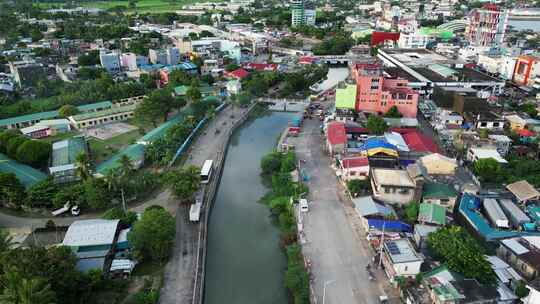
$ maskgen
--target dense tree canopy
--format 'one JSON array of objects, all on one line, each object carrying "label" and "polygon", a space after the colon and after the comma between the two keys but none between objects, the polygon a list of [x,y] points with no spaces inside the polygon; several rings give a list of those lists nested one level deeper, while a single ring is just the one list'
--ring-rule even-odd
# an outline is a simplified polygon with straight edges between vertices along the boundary
[{"label": "dense tree canopy", "polygon": [[135,223],[131,232],[128,236],[130,242],[143,259],[162,261],[169,255],[175,236],[175,219],[164,209],[160,207],[149,207],[144,212],[140,220]]},{"label": "dense tree canopy", "polygon": [[178,170],[172,171],[167,175],[167,179],[170,186],[175,196],[183,202],[190,201],[195,193],[199,189],[201,180],[200,173],[200,168],[193,166],[189,166]]},{"label": "dense tree canopy", "polygon": [[368,118],[366,127],[371,134],[380,135],[384,134],[388,129],[388,126],[384,119],[380,117],[375,115],[372,115]]}]

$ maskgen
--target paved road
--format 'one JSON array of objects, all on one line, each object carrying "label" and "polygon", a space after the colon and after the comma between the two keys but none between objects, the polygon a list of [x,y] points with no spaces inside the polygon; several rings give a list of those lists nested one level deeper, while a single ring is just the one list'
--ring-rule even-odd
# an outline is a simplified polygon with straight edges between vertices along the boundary
[{"label": "paved road", "polygon": [[325,282],[327,282],[325,303],[336,304],[377,303],[377,298],[383,292],[378,283],[369,280],[365,267],[371,259],[371,254],[354,230],[347,216],[345,203],[341,201],[338,191],[342,191],[337,181],[334,171],[330,168],[331,160],[323,150],[323,140],[319,130],[320,121],[306,119],[303,133],[297,140],[296,148],[298,157],[307,161],[304,167],[311,179],[306,183],[310,189],[310,210],[304,218],[304,231],[307,242],[303,247],[305,256],[312,261],[312,272],[314,276],[314,286],[317,303],[322,303]]},{"label": "paved road", "polygon": [[[176,237],[172,255],[165,269],[164,278],[164,284],[161,291],[160,302],[162,304],[180,303],[184,304],[192,302],[196,264],[199,232],[201,228],[199,224],[194,224],[189,221],[189,206],[182,206],[176,209]],[[189,150],[190,157],[186,160],[185,165],[191,165],[202,166],[203,162],[208,159],[215,159],[219,150],[223,147],[227,134],[231,128],[234,121],[238,120],[246,109],[237,109],[227,108],[216,116],[207,127],[205,132],[198,137]],[[170,211],[174,210],[177,203],[167,190],[155,199],[154,203],[167,206]],[[220,133],[216,135],[215,130],[220,129]],[[234,114],[234,118],[230,117]]]}]

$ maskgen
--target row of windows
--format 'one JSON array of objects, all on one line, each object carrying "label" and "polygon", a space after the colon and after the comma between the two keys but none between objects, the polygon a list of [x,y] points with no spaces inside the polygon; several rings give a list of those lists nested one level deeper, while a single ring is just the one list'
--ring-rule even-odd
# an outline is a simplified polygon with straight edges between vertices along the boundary
[{"label": "row of windows", "polygon": [[78,123],[79,127],[82,127],[100,125],[108,122],[124,120],[134,115],[132,111],[131,113],[122,114],[110,117],[111,118],[107,118],[92,120],[87,122],[83,122],[79,124]]}]

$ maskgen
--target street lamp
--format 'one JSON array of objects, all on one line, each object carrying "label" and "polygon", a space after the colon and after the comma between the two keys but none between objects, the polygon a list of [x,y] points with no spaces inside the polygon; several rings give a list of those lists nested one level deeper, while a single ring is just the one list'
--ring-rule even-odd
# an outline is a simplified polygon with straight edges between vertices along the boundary
[{"label": "street lamp", "polygon": [[329,285],[337,281],[335,280],[329,280],[325,282],[324,281],[323,288],[323,293],[322,304],[325,304],[325,299],[326,289],[327,285]]}]

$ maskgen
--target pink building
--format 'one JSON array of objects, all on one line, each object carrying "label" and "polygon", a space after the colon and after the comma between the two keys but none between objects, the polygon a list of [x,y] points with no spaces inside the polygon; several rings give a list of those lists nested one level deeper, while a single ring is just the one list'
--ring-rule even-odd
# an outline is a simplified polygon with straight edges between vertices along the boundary
[{"label": "pink building", "polygon": [[373,113],[381,115],[387,112],[391,107],[396,106],[403,117],[416,118],[419,94],[410,88],[406,79],[396,78],[385,78],[383,75],[383,70],[380,64],[376,63],[363,63],[352,66],[352,76],[355,80],[357,84],[357,89],[356,110],[359,111]]}]

